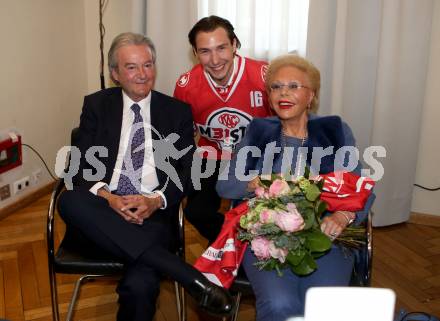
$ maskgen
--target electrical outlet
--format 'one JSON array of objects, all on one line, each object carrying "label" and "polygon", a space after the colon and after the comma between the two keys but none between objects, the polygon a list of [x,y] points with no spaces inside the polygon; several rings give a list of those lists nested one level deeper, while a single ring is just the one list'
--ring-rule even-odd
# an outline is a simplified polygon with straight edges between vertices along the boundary
[{"label": "electrical outlet", "polygon": [[24,189],[25,188],[26,188],[30,186],[31,185],[31,181],[29,176],[27,176],[23,178]]},{"label": "electrical outlet", "polygon": [[1,187],[0,188],[0,201],[2,201],[10,197],[11,195],[10,185],[8,184]]},{"label": "electrical outlet", "polygon": [[21,179],[16,181],[12,184],[12,191],[13,195],[15,195],[21,191],[22,191],[23,188],[22,181]]},{"label": "electrical outlet", "polygon": [[29,175],[18,180],[13,183],[13,195],[17,195],[16,194],[21,192],[30,186],[30,179]]},{"label": "electrical outlet", "polygon": [[37,169],[32,172],[32,181],[33,185],[35,185],[42,179],[43,173],[41,168]]}]

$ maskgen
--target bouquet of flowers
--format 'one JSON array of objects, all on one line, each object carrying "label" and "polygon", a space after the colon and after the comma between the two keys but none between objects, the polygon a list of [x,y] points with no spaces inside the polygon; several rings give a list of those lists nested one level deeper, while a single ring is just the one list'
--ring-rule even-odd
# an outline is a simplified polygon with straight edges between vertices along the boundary
[{"label": "bouquet of flowers", "polygon": [[[255,191],[256,197],[248,201],[248,212],[240,217],[240,226],[237,239],[249,242],[252,250],[258,259],[256,266],[260,269],[271,270],[276,269],[279,275],[282,275],[281,270],[288,267],[297,275],[306,275],[312,273],[317,267],[315,259],[323,255],[331,248],[332,240],[320,230],[321,217],[327,208],[327,203],[319,198],[324,184],[324,179],[313,180],[306,177],[300,177],[295,180],[287,180],[279,175],[273,175],[269,177],[260,177],[261,185]],[[365,231],[360,227],[349,227],[336,239],[345,245],[358,246],[364,243]]]}]

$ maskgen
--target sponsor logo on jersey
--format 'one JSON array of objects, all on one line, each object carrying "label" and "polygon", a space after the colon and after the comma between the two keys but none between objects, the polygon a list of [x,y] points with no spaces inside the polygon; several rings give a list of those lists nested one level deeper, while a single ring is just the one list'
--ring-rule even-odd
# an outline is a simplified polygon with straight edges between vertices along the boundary
[{"label": "sponsor logo on jersey", "polygon": [[262,81],[265,82],[267,70],[268,70],[268,65],[262,65],[261,69],[261,73]]},{"label": "sponsor logo on jersey", "polygon": [[220,87],[215,89],[217,90],[219,94],[223,94],[224,95],[228,93],[229,91],[230,86],[226,86],[224,87]]},{"label": "sponsor logo on jersey", "polygon": [[188,84],[190,77],[190,72],[188,72],[184,74],[180,76],[180,77],[177,82],[177,85],[180,87],[184,87]]},{"label": "sponsor logo on jersey", "polygon": [[244,135],[247,126],[252,119],[252,116],[242,111],[232,108],[224,107],[215,111],[207,117],[206,125],[198,124],[197,125],[198,130],[202,136],[215,143],[218,145],[219,149],[223,149],[232,151],[240,141]]}]

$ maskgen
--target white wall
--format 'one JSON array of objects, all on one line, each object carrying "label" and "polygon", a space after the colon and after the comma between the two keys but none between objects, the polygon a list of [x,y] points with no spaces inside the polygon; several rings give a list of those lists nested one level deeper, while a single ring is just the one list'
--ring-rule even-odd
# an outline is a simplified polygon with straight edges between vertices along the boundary
[{"label": "white wall", "polygon": [[[0,77],[0,87],[2,91],[0,98],[0,135],[11,128],[17,129],[22,135],[22,140],[36,149],[46,161],[51,171],[54,172],[55,156],[60,147],[70,144],[70,130],[78,125],[84,95],[100,90],[99,69],[99,2],[88,0],[76,1],[56,0],[23,1],[9,0],[1,0],[0,5],[0,33],[3,45],[0,54],[3,77]],[[111,0],[106,7],[103,20],[106,30],[104,42],[104,53],[105,57],[112,40],[117,34],[127,31],[143,32],[146,28],[143,17],[145,12],[145,0]],[[37,188],[51,181],[41,162],[33,152],[23,147],[23,165],[0,175],[0,187],[13,182],[25,176],[31,176],[36,169],[43,169],[43,176],[40,181],[16,196],[0,202],[0,209],[17,201]],[[105,64],[105,77],[107,86],[111,85]]]},{"label": "white wall", "polygon": [[184,1],[178,0],[152,0],[147,2],[146,33],[155,43],[157,54],[157,67],[158,73],[155,88],[165,94],[172,95],[177,78],[183,73],[187,71],[193,66],[194,58],[187,36],[190,29],[197,21],[197,17],[195,4],[196,0],[188,0]]},{"label": "white wall", "polygon": [[[26,1],[1,0],[0,5],[0,38],[2,42],[0,57],[2,64],[0,83],[1,92],[0,99],[0,130],[13,127],[17,128],[22,135],[22,140],[38,150],[53,171],[56,150],[69,142],[69,133],[76,121],[82,102],[82,97],[87,86],[84,30],[84,15],[83,2],[52,0]],[[42,163],[24,146],[23,166],[0,175],[0,186],[27,175],[37,168],[43,168]],[[0,202],[0,209],[15,200],[11,198]],[[41,185],[50,181],[50,180],[45,170]]]},{"label": "white wall", "polygon": [[[110,0],[104,12],[103,19],[103,23],[105,28],[104,43],[104,57],[105,61],[104,70],[106,85],[107,88],[113,84],[109,78],[107,64],[107,53],[113,39],[120,33],[129,31],[142,32],[142,30],[136,30],[141,27],[138,23],[142,14],[137,15],[139,10],[144,11],[145,9],[139,0]],[[87,66],[87,79],[88,81],[87,92],[90,93],[100,90],[100,80],[99,76],[100,64],[99,41],[99,8],[98,1],[83,0],[84,5],[85,23],[85,40],[86,46],[83,52],[86,56]],[[130,18],[134,16],[139,18]]]},{"label": "white wall", "polygon": [[[155,89],[172,96],[175,83],[179,75],[191,68],[193,64],[193,55],[187,37],[188,32],[197,19],[195,8],[195,0],[155,0],[147,1],[147,7],[144,0],[110,0],[104,14],[104,23],[106,31],[104,44],[105,64],[107,64],[107,53],[113,38],[121,32],[131,31],[145,34],[151,38],[156,47],[157,55],[157,77]],[[93,92],[100,89],[99,76],[99,42],[98,15],[98,4],[92,1],[83,0],[85,9],[86,46],[88,91]],[[107,65],[105,65],[105,72],[106,86],[112,85],[108,75]]]},{"label": "white wall", "polygon": [[[422,113],[422,126],[418,156],[416,176],[416,183],[429,187],[440,187],[440,144],[439,140],[440,134],[440,128],[439,124],[440,116],[440,35],[440,1],[434,1],[434,13],[432,27],[430,57],[428,70],[427,82],[424,106]],[[431,214],[440,216],[440,191],[431,192],[415,187],[413,192],[412,209],[413,212]]]},{"label": "white wall", "polygon": [[[23,142],[33,146],[43,157],[53,173],[56,154],[60,147],[70,144],[70,130],[78,125],[84,95],[100,90],[99,69],[99,2],[87,0],[80,1],[56,0],[22,1],[3,0],[0,3],[0,33],[3,44],[0,53],[3,77],[0,77],[0,87],[2,91],[0,98],[0,134],[11,128],[17,129],[22,135]],[[105,57],[112,40],[117,34],[127,31],[142,32],[145,27],[142,17],[145,11],[145,0],[110,0],[105,10],[103,22],[106,27],[104,53]],[[16,196],[0,202],[0,209],[16,201],[51,180],[41,162],[32,151],[23,147],[23,165],[0,175],[0,187],[13,182],[32,173],[39,168],[43,169],[43,176],[40,181]],[[106,86],[111,85],[105,65]]]}]

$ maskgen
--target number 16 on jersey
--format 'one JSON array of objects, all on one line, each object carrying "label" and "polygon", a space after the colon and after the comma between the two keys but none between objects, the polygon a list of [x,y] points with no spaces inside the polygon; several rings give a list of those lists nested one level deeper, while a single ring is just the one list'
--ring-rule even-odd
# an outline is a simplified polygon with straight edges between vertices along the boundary
[{"label": "number 16 on jersey", "polygon": [[261,91],[250,91],[250,100],[251,106],[252,108],[261,107],[263,106],[263,96]]}]

